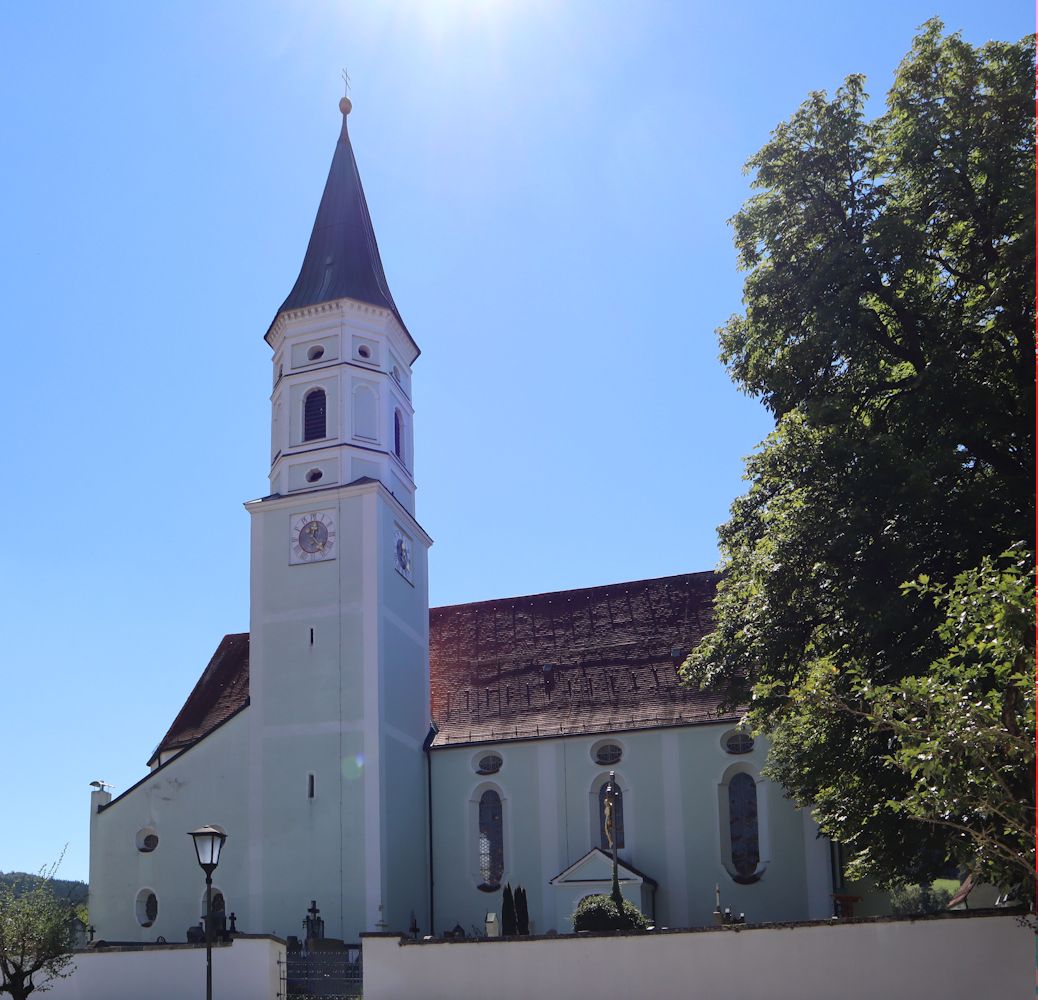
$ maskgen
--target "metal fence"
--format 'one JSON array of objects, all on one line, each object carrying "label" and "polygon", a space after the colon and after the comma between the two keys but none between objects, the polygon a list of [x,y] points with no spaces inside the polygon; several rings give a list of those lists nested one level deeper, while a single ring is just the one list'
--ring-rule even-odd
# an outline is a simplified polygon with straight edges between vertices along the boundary
[{"label": "metal fence", "polygon": [[[344,1000],[361,996],[363,983],[361,949],[360,944],[348,944],[335,947],[323,947],[313,950],[304,948],[288,951],[284,964],[279,961],[280,983],[279,998],[292,998],[296,1000]],[[324,946],[326,942],[316,942]]]}]

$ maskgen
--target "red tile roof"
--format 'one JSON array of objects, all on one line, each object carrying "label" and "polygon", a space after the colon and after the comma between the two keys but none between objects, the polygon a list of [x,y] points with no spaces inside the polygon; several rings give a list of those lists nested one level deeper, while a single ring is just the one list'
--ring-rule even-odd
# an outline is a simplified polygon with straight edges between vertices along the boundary
[{"label": "red tile roof", "polygon": [[[432,746],[672,726],[738,717],[734,714],[718,715],[719,696],[687,689],[678,682],[677,666],[709,628],[717,576],[713,571],[430,609],[431,716],[439,729]],[[245,633],[226,635],[153,756],[192,745],[249,703],[249,635]]]},{"label": "red tile roof", "polygon": [[439,729],[432,746],[681,725],[738,716],[717,714],[720,697],[688,689],[678,682],[677,667],[710,627],[716,573],[707,572],[431,609],[430,614],[430,661],[432,716]]},{"label": "red tile roof", "polygon": [[225,635],[176,718],[149,761],[149,766],[161,754],[183,749],[210,733],[248,703],[249,697],[249,633]]}]

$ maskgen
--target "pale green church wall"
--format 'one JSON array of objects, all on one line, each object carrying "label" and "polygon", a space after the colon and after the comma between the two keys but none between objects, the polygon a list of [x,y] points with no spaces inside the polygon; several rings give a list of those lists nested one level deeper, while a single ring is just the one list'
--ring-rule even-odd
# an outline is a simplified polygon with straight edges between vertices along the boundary
[{"label": "pale green church wall", "polygon": [[[600,844],[597,789],[611,769],[593,761],[592,749],[605,738],[622,746],[623,756],[613,769],[623,794],[624,844],[618,857],[658,883],[653,899],[654,918],[661,927],[711,924],[717,885],[724,905],[756,922],[828,916],[829,890],[824,851],[809,854],[815,880],[822,887],[811,913],[808,898],[804,816],[784,798],[778,786],[759,778],[767,744],[760,740],[749,755],[726,754],[720,740],[732,724],[713,724],[662,729],[439,748],[432,751],[436,929],[483,927],[486,911],[500,912],[501,892],[486,893],[477,888],[476,842],[478,826],[475,804],[484,787],[499,788],[504,807],[505,867],[502,882],[522,883],[527,890],[531,915],[538,931],[571,929],[559,924],[559,896],[572,887],[549,887],[548,881]],[[724,827],[727,817],[722,781],[733,765],[750,772],[758,782],[758,819],[761,862],[759,880],[749,885],[737,885],[726,867]],[[475,775],[473,760],[491,751],[501,754],[503,765],[497,775]]]},{"label": "pale green church wall", "polygon": [[[235,911],[246,924],[249,920],[246,794],[247,711],[232,718],[200,744],[180,754],[91,818],[90,893],[90,919],[99,936],[109,940],[154,941],[161,935],[171,941],[184,941],[188,927],[197,924],[203,911],[205,882],[188,831],[209,823],[221,825],[230,835],[213,883],[224,893],[228,912]],[[152,889],[158,897],[158,915],[152,927],[141,927],[135,916],[135,901],[141,889]],[[148,854],[137,849],[137,833],[144,828],[152,828],[159,838],[158,846]]]}]

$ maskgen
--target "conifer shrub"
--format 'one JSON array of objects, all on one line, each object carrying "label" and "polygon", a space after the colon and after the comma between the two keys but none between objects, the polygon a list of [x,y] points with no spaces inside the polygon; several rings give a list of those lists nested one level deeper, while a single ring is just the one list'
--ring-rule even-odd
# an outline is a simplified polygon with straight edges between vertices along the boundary
[{"label": "conifer shrub", "polygon": [[530,931],[529,926],[529,916],[526,889],[518,884],[514,892],[514,902],[516,914],[516,931],[519,936],[529,935]]},{"label": "conifer shrub", "polygon": [[579,902],[572,916],[574,931],[602,931],[644,929],[649,926],[649,920],[634,904],[627,900],[623,900],[623,907],[620,911],[610,895],[600,894],[585,897]]},{"label": "conifer shrub", "polygon": [[513,891],[509,883],[505,887],[503,894],[502,907],[502,935],[506,937],[515,936],[517,932],[516,907],[515,907]]}]

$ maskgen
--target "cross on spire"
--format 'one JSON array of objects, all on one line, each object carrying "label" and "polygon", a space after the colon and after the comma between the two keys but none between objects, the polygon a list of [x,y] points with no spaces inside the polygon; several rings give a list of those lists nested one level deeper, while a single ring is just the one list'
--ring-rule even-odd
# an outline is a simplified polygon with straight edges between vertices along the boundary
[{"label": "cross on spire", "polygon": [[348,92],[350,84],[350,78],[347,69],[344,67],[341,72],[341,75],[344,82],[344,96],[348,96]]}]

